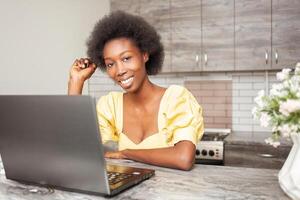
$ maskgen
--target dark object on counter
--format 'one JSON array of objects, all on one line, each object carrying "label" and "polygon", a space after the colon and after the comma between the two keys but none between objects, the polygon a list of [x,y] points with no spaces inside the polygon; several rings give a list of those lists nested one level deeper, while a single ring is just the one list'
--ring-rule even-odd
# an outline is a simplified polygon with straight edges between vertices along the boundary
[{"label": "dark object on counter", "polygon": [[89,96],[65,96],[61,95],[51,96],[36,96],[16,95],[14,96],[0,96],[0,117],[1,121],[0,132],[0,150],[5,172],[6,178],[24,182],[73,191],[94,194],[114,195],[154,175],[154,170],[110,165],[106,165],[103,152],[97,119],[95,102],[93,98]]}]

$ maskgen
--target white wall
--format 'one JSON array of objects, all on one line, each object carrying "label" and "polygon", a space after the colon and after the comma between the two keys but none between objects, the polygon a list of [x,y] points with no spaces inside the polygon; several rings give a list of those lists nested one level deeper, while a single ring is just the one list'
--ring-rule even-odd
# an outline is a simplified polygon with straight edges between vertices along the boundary
[{"label": "white wall", "polygon": [[0,0],[0,94],[66,94],[67,90],[68,73],[69,69],[75,58],[86,56],[86,41],[96,21],[109,12],[109,0],[25,0]]}]

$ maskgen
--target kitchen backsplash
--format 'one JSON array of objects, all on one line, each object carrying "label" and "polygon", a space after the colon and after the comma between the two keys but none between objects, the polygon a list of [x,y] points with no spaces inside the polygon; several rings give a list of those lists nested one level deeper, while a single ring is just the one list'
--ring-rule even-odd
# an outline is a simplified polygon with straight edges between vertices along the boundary
[{"label": "kitchen backsplash", "polygon": [[206,128],[232,128],[232,80],[188,80],[184,82],[184,86],[190,91],[191,91],[203,109],[203,115]]},{"label": "kitchen backsplash", "polygon": [[[256,132],[267,131],[271,131],[268,129],[260,127],[258,121],[253,120],[251,112],[252,108],[254,105],[254,99],[257,95],[257,91],[264,89],[266,92],[276,80],[276,72],[245,72],[203,73],[198,73],[193,73],[162,74],[154,76],[150,76],[151,81],[161,86],[166,87],[173,84],[182,85],[189,89],[194,95],[200,104],[202,105],[205,119],[205,124],[207,128],[222,128],[220,127],[230,128],[234,131],[252,131]],[[112,82],[107,75],[98,70],[89,81],[89,86],[88,88],[89,94],[97,98],[111,91],[122,91],[119,86]]]}]

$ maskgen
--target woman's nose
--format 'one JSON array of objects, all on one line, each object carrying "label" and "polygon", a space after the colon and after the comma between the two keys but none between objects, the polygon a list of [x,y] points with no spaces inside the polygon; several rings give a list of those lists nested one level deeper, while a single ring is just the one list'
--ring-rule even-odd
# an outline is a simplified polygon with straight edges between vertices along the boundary
[{"label": "woman's nose", "polygon": [[120,76],[124,76],[122,75],[126,74],[127,71],[125,67],[122,62],[118,62],[117,65],[117,75]]}]

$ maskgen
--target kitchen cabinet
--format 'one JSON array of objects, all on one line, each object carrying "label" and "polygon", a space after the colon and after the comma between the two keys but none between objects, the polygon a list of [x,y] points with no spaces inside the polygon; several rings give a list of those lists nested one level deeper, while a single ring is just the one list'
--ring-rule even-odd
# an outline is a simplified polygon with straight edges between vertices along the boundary
[{"label": "kitchen cabinet", "polygon": [[164,47],[165,58],[163,63],[162,72],[171,72],[171,36],[170,7],[170,2],[168,1],[154,0],[140,0],[140,15],[147,21],[154,26],[161,37],[161,41]]},{"label": "kitchen cabinet", "polygon": [[172,42],[171,43],[172,55],[171,59],[172,63],[172,72],[197,71],[201,71],[201,8],[201,1],[197,0],[184,1],[180,0],[171,0],[171,38]]},{"label": "kitchen cabinet", "polygon": [[255,1],[251,0],[244,0],[242,1],[235,1],[235,66],[235,70],[264,70],[271,69],[271,60],[272,56],[271,45],[271,0],[259,0]]},{"label": "kitchen cabinet", "polygon": [[280,69],[287,66],[293,66],[300,58],[300,0],[242,0],[238,1],[232,0],[191,0],[187,1],[177,0],[168,0],[164,1],[154,0],[111,0],[111,9],[114,10],[120,9],[133,14],[141,15],[155,27],[160,34],[165,48],[165,60],[163,68],[163,72],[183,72],[206,71],[251,71]]},{"label": "kitchen cabinet", "polygon": [[123,1],[117,0],[110,0],[110,7],[111,11],[121,10],[131,14],[138,15],[140,14],[140,0],[121,0]]},{"label": "kitchen cabinet", "polygon": [[202,40],[202,46],[203,50],[202,57],[202,67],[203,71],[223,71],[234,70],[234,0],[202,0]]},{"label": "kitchen cabinet", "polygon": [[[138,13],[157,29],[161,36],[165,49],[165,60],[163,68],[163,72],[182,72],[199,71],[234,70],[234,28],[233,24],[234,20],[234,0],[192,0],[188,1],[176,0],[163,1],[155,0],[141,0],[131,8],[125,7],[133,2],[129,0],[125,0],[119,5],[113,0],[116,3],[112,3],[113,10],[121,9],[126,11],[126,8],[131,13]],[[205,53],[203,50],[205,47]]]},{"label": "kitchen cabinet", "polygon": [[260,0],[258,1],[244,0],[235,2],[235,39],[236,47],[235,51],[236,69],[237,71],[244,70],[258,70],[281,69],[287,66],[293,67],[296,62],[299,61],[300,55],[300,1],[296,0],[288,0],[284,1],[278,0]]},{"label": "kitchen cabinet", "polygon": [[295,63],[300,60],[300,0],[273,0],[272,3],[272,69],[279,69],[288,66],[294,66]]}]

